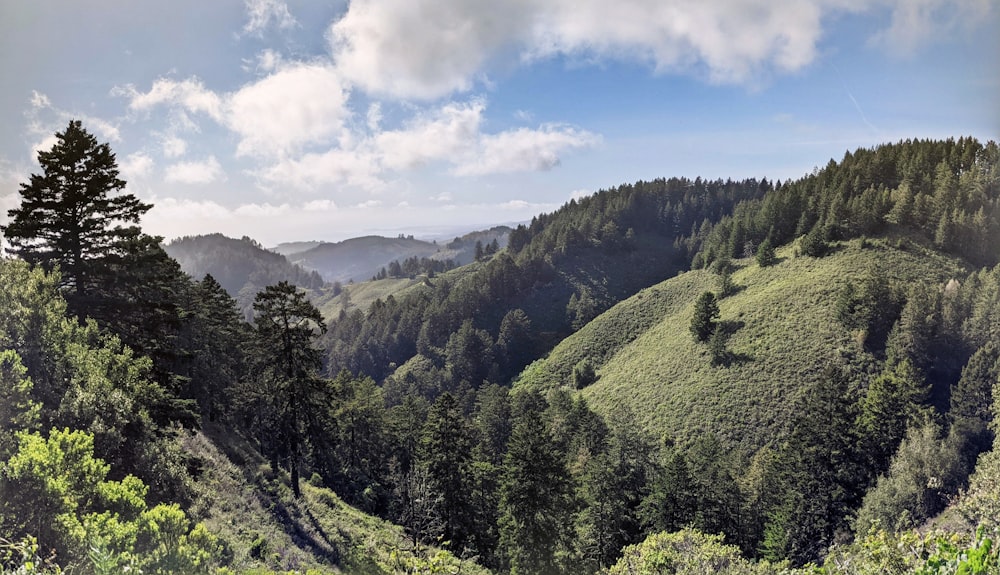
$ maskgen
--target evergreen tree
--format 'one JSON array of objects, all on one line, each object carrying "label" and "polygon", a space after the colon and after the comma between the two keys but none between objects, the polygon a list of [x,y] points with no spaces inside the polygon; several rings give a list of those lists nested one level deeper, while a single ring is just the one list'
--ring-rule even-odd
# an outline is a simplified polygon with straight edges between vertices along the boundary
[{"label": "evergreen tree", "polygon": [[58,267],[71,312],[83,316],[100,299],[107,282],[114,282],[112,262],[128,254],[133,247],[130,243],[141,235],[137,222],[152,206],[139,201],[133,194],[115,194],[125,188],[126,182],[120,179],[116,159],[108,144],[99,144],[96,138],[83,128],[80,121],[72,120],[63,132],[56,134],[57,142],[50,150],[37,153],[43,174],[32,174],[28,182],[20,185],[21,205],[7,212],[11,222],[1,228],[11,245],[11,251],[28,262],[41,265],[48,270]]},{"label": "evergreen tree", "polygon": [[542,414],[539,398],[525,397],[521,401],[505,459],[500,495],[500,522],[502,551],[509,562],[512,575],[556,575],[561,572],[556,555],[567,534],[570,505],[570,486],[568,482],[568,473],[562,458],[553,448]]},{"label": "evergreen tree", "polygon": [[756,261],[760,267],[767,267],[776,264],[776,256],[775,249],[771,242],[770,237],[768,237],[758,246],[756,254]]},{"label": "evergreen tree", "polygon": [[587,506],[581,514],[581,544],[586,558],[602,568],[610,566],[617,560],[623,547],[640,542],[642,533],[641,505],[649,491],[650,475],[653,465],[653,445],[640,433],[638,424],[630,413],[624,412],[616,415],[612,423],[612,432],[607,450],[587,460],[580,493]]},{"label": "evergreen tree", "polygon": [[697,341],[704,342],[709,339],[716,328],[716,321],[720,314],[716,296],[711,292],[705,292],[697,299],[691,322],[690,331],[695,337]]},{"label": "evergreen tree", "polygon": [[431,408],[424,426],[420,444],[421,461],[426,469],[430,488],[439,504],[436,510],[443,526],[442,539],[449,542],[453,550],[460,553],[466,547],[473,522],[473,514],[467,482],[471,479],[472,465],[472,439],[471,430],[464,420],[460,405],[453,395],[444,392]]},{"label": "evergreen tree", "polygon": [[781,503],[770,511],[762,547],[765,557],[772,559],[787,558],[798,564],[816,560],[832,543],[836,531],[846,529],[848,513],[860,504],[865,478],[856,448],[854,406],[847,394],[847,378],[834,368],[828,368],[822,381],[813,387],[804,398],[793,428],[774,463],[777,467],[772,476],[782,477],[783,484],[775,487],[781,491]]},{"label": "evergreen tree", "polygon": [[315,379],[321,364],[320,352],[311,346],[317,330],[324,333],[326,328],[320,313],[295,286],[283,281],[276,285],[268,286],[255,297],[254,305],[256,330],[259,342],[259,353],[263,362],[262,381],[270,397],[274,417],[272,421],[283,445],[279,447],[288,457],[293,491],[296,497],[301,497],[299,483],[299,463],[306,420],[311,410],[317,408],[316,391],[323,385]]}]

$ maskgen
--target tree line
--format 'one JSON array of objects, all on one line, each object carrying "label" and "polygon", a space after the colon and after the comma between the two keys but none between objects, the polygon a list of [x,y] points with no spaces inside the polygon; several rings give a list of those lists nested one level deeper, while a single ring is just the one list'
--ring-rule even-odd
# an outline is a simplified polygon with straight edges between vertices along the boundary
[{"label": "tree line", "polygon": [[[690,528],[724,536],[746,556],[805,563],[819,558],[834,541],[865,532],[872,519],[906,528],[934,515],[964,483],[977,455],[994,442],[990,398],[1000,365],[1000,267],[984,268],[938,291],[890,285],[876,273],[837,296],[837,318],[845,327],[861,331],[877,362],[870,372],[830,365],[820,384],[805,393],[786,434],[744,462],[709,432],[691,441],[647,437],[628,411],[601,417],[567,387],[541,395],[508,386],[518,372],[563,336],[633,290],[686,266],[719,262],[736,245],[772,265],[771,247],[789,240],[776,230],[819,214],[825,187],[845,180],[868,150],[796,182],[659,180],[598,192],[512,231],[509,245],[460,274],[443,274],[419,291],[326,321],[295,285],[279,281],[254,297],[251,324],[215,278],[190,279],[137,222],[150,207],[124,191],[112,153],[73,121],[50,150],[38,154],[43,171],[21,187],[22,203],[2,230],[18,260],[0,261],[2,342],[0,360],[0,526],[15,539],[33,536],[65,566],[82,565],[94,548],[119,567],[132,565],[149,572],[208,572],[220,562],[222,543],[186,514],[192,462],[169,448],[169,437],[210,421],[250,440],[276,470],[287,471],[295,495],[304,476],[330,487],[351,504],[402,525],[414,546],[438,544],[499,571],[522,574],[589,573],[614,564],[626,548],[657,532]],[[907,173],[915,190],[928,178],[917,169],[942,165],[935,154],[956,158],[955,214],[976,204],[987,214],[998,198],[996,145],[902,142],[879,174]],[[845,191],[846,219],[821,219],[845,235],[866,211]],[[633,254],[652,262],[622,279],[588,281],[592,274],[634,264]],[[770,230],[765,237],[731,231],[748,213]],[[711,338],[712,302],[705,297],[703,325],[692,325],[695,336]],[[909,172],[894,164],[918,156]],[[152,528],[169,519],[169,533]],[[963,181],[982,196],[974,201]]]}]

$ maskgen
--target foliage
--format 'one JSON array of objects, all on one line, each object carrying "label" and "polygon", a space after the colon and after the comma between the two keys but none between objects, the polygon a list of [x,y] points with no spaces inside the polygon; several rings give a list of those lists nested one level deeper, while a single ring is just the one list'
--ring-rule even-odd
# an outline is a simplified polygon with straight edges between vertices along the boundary
[{"label": "foliage", "polygon": [[34,264],[40,264],[47,270],[59,267],[62,285],[67,288],[70,309],[81,316],[88,312],[101,292],[114,260],[127,253],[128,243],[140,234],[136,223],[151,206],[141,202],[132,194],[111,195],[125,188],[125,182],[120,179],[115,157],[108,144],[99,144],[96,138],[84,129],[79,121],[70,121],[66,129],[56,135],[57,140],[50,151],[39,151],[38,158],[43,173],[31,175],[29,182],[20,184],[21,205],[9,211],[10,223],[1,228],[17,255]]},{"label": "foliage", "polygon": [[297,498],[300,494],[299,477],[299,462],[307,422],[322,406],[323,383],[314,377],[321,365],[320,354],[311,346],[316,331],[325,332],[326,327],[319,312],[296,287],[285,281],[273,286],[268,286],[256,296],[254,304],[256,332],[260,351],[261,366],[259,385],[266,389],[263,393],[269,403],[269,412],[263,424],[270,427],[269,431],[277,435],[279,441],[269,446],[275,459],[281,456],[288,458],[292,487]]},{"label": "foliage", "polygon": [[93,544],[110,553],[111,561],[118,567],[133,567],[149,573],[207,573],[215,564],[218,551],[216,538],[199,525],[192,528],[184,512],[176,505],[158,505],[148,509],[145,500],[147,488],[139,479],[128,475],[120,481],[108,481],[106,477],[111,467],[93,455],[93,437],[83,432],[53,429],[47,439],[38,434],[18,433],[18,450],[4,465],[0,483],[3,504],[0,508],[4,531],[18,537],[36,536],[46,549],[53,551],[61,564],[68,566],[86,563],[90,557]]},{"label": "foliage", "polygon": [[696,301],[693,315],[690,324],[690,330],[697,340],[701,342],[707,341],[716,330],[716,324],[715,320],[719,318],[720,313],[716,297],[713,292],[704,292]]},{"label": "foliage", "polygon": [[609,575],[701,575],[707,573],[726,575],[778,574],[782,572],[781,568],[765,562],[753,563],[744,558],[737,547],[724,544],[722,536],[706,535],[692,529],[685,529],[674,533],[663,532],[652,535],[640,544],[627,547],[623,550],[623,556],[609,571]]},{"label": "foliage", "polygon": [[165,251],[179,263],[184,272],[198,279],[210,274],[228,294],[237,299],[237,304],[242,314],[250,314],[254,296],[266,286],[285,281],[305,289],[318,290],[326,284],[317,272],[309,271],[298,265],[290,263],[286,257],[265,249],[259,244],[248,237],[237,239],[225,237],[219,233],[200,236],[187,236],[174,239],[164,246]]}]

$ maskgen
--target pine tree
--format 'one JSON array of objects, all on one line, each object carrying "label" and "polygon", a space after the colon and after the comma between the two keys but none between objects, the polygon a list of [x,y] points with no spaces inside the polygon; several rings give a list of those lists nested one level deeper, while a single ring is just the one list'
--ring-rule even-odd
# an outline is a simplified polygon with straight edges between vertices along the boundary
[{"label": "pine tree", "polygon": [[32,174],[29,181],[20,185],[21,205],[8,211],[10,224],[0,227],[10,243],[13,253],[31,263],[41,265],[48,270],[58,266],[70,311],[83,316],[100,295],[105,283],[114,281],[112,263],[128,254],[134,246],[129,244],[141,236],[138,221],[152,206],[141,202],[132,194],[114,194],[123,190],[127,182],[120,179],[116,159],[108,144],[99,144],[96,138],[83,128],[80,121],[72,120],[63,132],[56,134],[57,142],[50,150],[37,153],[43,174]]},{"label": "pine tree", "polygon": [[443,524],[443,538],[459,553],[465,548],[472,527],[473,515],[467,482],[471,479],[472,453],[471,429],[464,420],[461,407],[452,394],[446,392],[440,396],[431,409],[423,429],[420,445],[421,461],[426,468],[430,488],[439,502],[436,511]]},{"label": "pine tree", "polygon": [[504,463],[504,471],[501,487],[500,509],[501,547],[510,564],[512,575],[555,575],[561,571],[556,560],[556,552],[567,535],[570,489],[567,470],[561,456],[553,449],[548,430],[542,418],[542,411],[538,398],[524,398],[515,422]]},{"label": "pine tree", "polygon": [[704,292],[697,300],[695,306],[694,314],[691,321],[690,330],[695,337],[697,341],[704,342],[709,339],[716,328],[715,320],[719,317],[720,313],[716,297],[714,293],[710,292]]},{"label": "pine tree", "polygon": [[767,267],[776,263],[776,255],[774,247],[771,242],[770,238],[766,238],[757,248],[756,257],[757,264],[761,267]]},{"label": "pine tree", "polygon": [[321,367],[320,353],[311,345],[316,331],[325,332],[326,328],[320,313],[295,286],[283,281],[276,285],[268,286],[255,297],[254,305],[256,330],[259,342],[259,353],[262,360],[262,383],[270,396],[276,430],[282,444],[281,449],[287,450],[293,491],[297,498],[301,496],[299,484],[299,462],[306,420],[311,408],[318,408],[315,396],[319,386],[315,375]]}]

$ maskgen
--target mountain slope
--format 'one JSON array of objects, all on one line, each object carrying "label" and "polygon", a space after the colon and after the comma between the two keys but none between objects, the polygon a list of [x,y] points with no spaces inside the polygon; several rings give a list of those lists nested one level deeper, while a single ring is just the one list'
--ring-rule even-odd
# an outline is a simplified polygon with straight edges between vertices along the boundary
[{"label": "mountain slope", "polygon": [[736,261],[741,268],[732,275],[739,291],[720,300],[721,324],[731,334],[726,345],[728,365],[713,365],[707,344],[696,342],[689,330],[695,299],[703,292],[717,290],[718,276],[704,270],[691,271],[647,289],[607,311],[556,347],[547,358],[532,365],[520,376],[517,386],[533,388],[573,384],[573,367],[585,360],[596,369],[599,379],[581,392],[595,410],[605,416],[621,406],[631,410],[654,436],[669,436],[683,443],[711,431],[749,455],[785,429],[791,419],[790,409],[809,386],[819,381],[826,364],[842,365],[858,371],[870,370],[875,358],[862,347],[856,336],[836,320],[836,298],[848,281],[860,282],[872,269],[902,290],[919,282],[941,287],[950,279],[964,275],[960,261],[913,245],[903,251],[887,240],[841,243],[833,254],[823,258],[795,256],[795,245],[778,250],[780,261],[776,266],[761,268],[750,259]]},{"label": "mountain slope", "polygon": [[305,289],[315,289],[323,286],[323,280],[318,274],[291,263],[283,256],[265,249],[260,244],[248,237],[236,239],[217,234],[177,238],[164,246],[165,251],[179,263],[184,272],[199,280],[207,274],[211,274],[229,294],[236,298],[241,309],[246,310],[252,303],[254,295],[265,286],[287,281]]},{"label": "mountain slope", "polygon": [[399,236],[395,238],[376,236],[365,236],[334,243],[320,242],[299,242],[292,244],[283,244],[276,249],[280,253],[285,253],[291,261],[306,268],[318,271],[327,281],[344,283],[367,281],[395,261],[400,262],[410,258],[426,258],[442,262],[450,260],[456,265],[462,265],[473,261],[477,241],[484,247],[496,239],[500,247],[505,247],[511,228],[499,226],[486,230],[469,233],[443,245],[416,239],[412,236]]},{"label": "mountain slope", "polygon": [[452,556],[424,546],[415,547],[400,527],[362,512],[348,505],[332,491],[306,482],[302,484],[303,497],[299,501],[293,497],[286,473],[275,473],[253,447],[225,428],[208,424],[203,431],[183,436],[180,442],[181,448],[199,470],[194,486],[195,497],[190,510],[211,532],[223,538],[231,555],[229,567],[238,573],[261,568],[316,573],[354,573],[372,575],[419,572],[435,567],[473,574],[488,574],[472,561],[460,561]]}]

